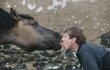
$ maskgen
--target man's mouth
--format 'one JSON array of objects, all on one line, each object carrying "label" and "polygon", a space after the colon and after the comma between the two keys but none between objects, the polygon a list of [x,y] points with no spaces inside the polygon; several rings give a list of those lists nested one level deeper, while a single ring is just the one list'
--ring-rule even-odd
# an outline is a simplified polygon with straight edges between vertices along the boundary
[{"label": "man's mouth", "polygon": [[63,45],[63,41],[61,41],[60,43],[61,47]]}]

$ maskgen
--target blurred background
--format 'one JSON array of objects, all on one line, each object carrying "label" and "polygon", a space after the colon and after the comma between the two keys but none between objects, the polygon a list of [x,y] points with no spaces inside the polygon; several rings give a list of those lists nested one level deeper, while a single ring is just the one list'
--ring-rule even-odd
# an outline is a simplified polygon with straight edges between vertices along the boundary
[{"label": "blurred background", "polygon": [[[58,32],[62,34],[65,29],[69,27],[76,26],[82,29],[83,29],[84,33],[87,38],[88,41],[91,41],[95,43],[100,44],[102,37],[104,37],[103,39],[104,42],[107,41],[110,47],[110,0],[0,0],[0,8],[2,8],[6,10],[7,11],[9,11],[11,7],[15,9],[18,12],[23,14],[28,14],[34,17],[36,21],[38,21],[39,24],[43,26]],[[27,57],[27,53],[19,48],[18,49],[17,48],[17,47],[12,45],[14,48],[18,50],[19,49],[21,50],[19,52],[15,51],[18,53],[21,52],[25,54],[25,57]],[[34,55],[33,54],[29,54],[28,55],[33,57],[28,59],[30,60],[35,60],[33,59]],[[106,34],[107,38],[105,36],[102,36],[100,40],[100,36],[104,34],[105,34]],[[17,55],[17,56],[22,54],[21,53]],[[2,50],[5,48],[1,48]],[[108,34],[105,33],[109,32],[108,33]],[[1,57],[0,60],[2,60]],[[2,52],[4,55],[3,51]],[[30,62],[29,64],[31,65]],[[106,39],[105,41],[105,37]]]}]

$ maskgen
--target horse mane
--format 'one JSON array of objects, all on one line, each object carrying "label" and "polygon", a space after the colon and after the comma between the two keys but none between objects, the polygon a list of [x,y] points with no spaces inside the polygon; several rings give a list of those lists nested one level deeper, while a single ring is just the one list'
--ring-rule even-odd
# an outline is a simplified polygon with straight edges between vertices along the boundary
[{"label": "horse mane", "polygon": [[0,9],[0,31],[3,30],[1,31],[10,29],[16,25],[15,23],[18,22],[10,15],[11,14],[7,12],[1,8]]},{"label": "horse mane", "polygon": [[[10,29],[14,27],[15,25],[16,27],[17,20],[14,19],[11,14],[7,12],[1,8],[0,9],[0,31],[5,31]],[[18,15],[20,18],[21,19],[33,20],[35,19],[31,16],[27,14],[18,14]]]}]

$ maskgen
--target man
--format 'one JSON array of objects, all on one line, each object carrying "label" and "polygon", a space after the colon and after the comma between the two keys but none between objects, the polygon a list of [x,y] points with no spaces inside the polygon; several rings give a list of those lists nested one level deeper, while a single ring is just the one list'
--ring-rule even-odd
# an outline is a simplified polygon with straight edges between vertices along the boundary
[{"label": "man", "polygon": [[71,48],[75,53],[76,51],[77,58],[78,56],[79,61],[81,64],[84,70],[110,70],[110,53],[105,47],[100,45],[100,46],[95,44],[86,42],[86,39],[84,35],[82,30],[76,27],[71,27],[73,28],[69,28],[64,31],[64,34],[62,38],[62,42],[61,44],[64,49],[68,49]]}]

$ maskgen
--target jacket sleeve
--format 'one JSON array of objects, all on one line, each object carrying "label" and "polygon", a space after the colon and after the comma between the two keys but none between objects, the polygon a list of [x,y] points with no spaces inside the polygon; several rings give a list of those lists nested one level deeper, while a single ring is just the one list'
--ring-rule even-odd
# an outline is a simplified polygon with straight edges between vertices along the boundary
[{"label": "jacket sleeve", "polygon": [[100,70],[98,66],[97,60],[95,55],[92,54],[88,52],[85,51],[81,53],[80,56],[80,61],[82,65],[84,70]]}]

